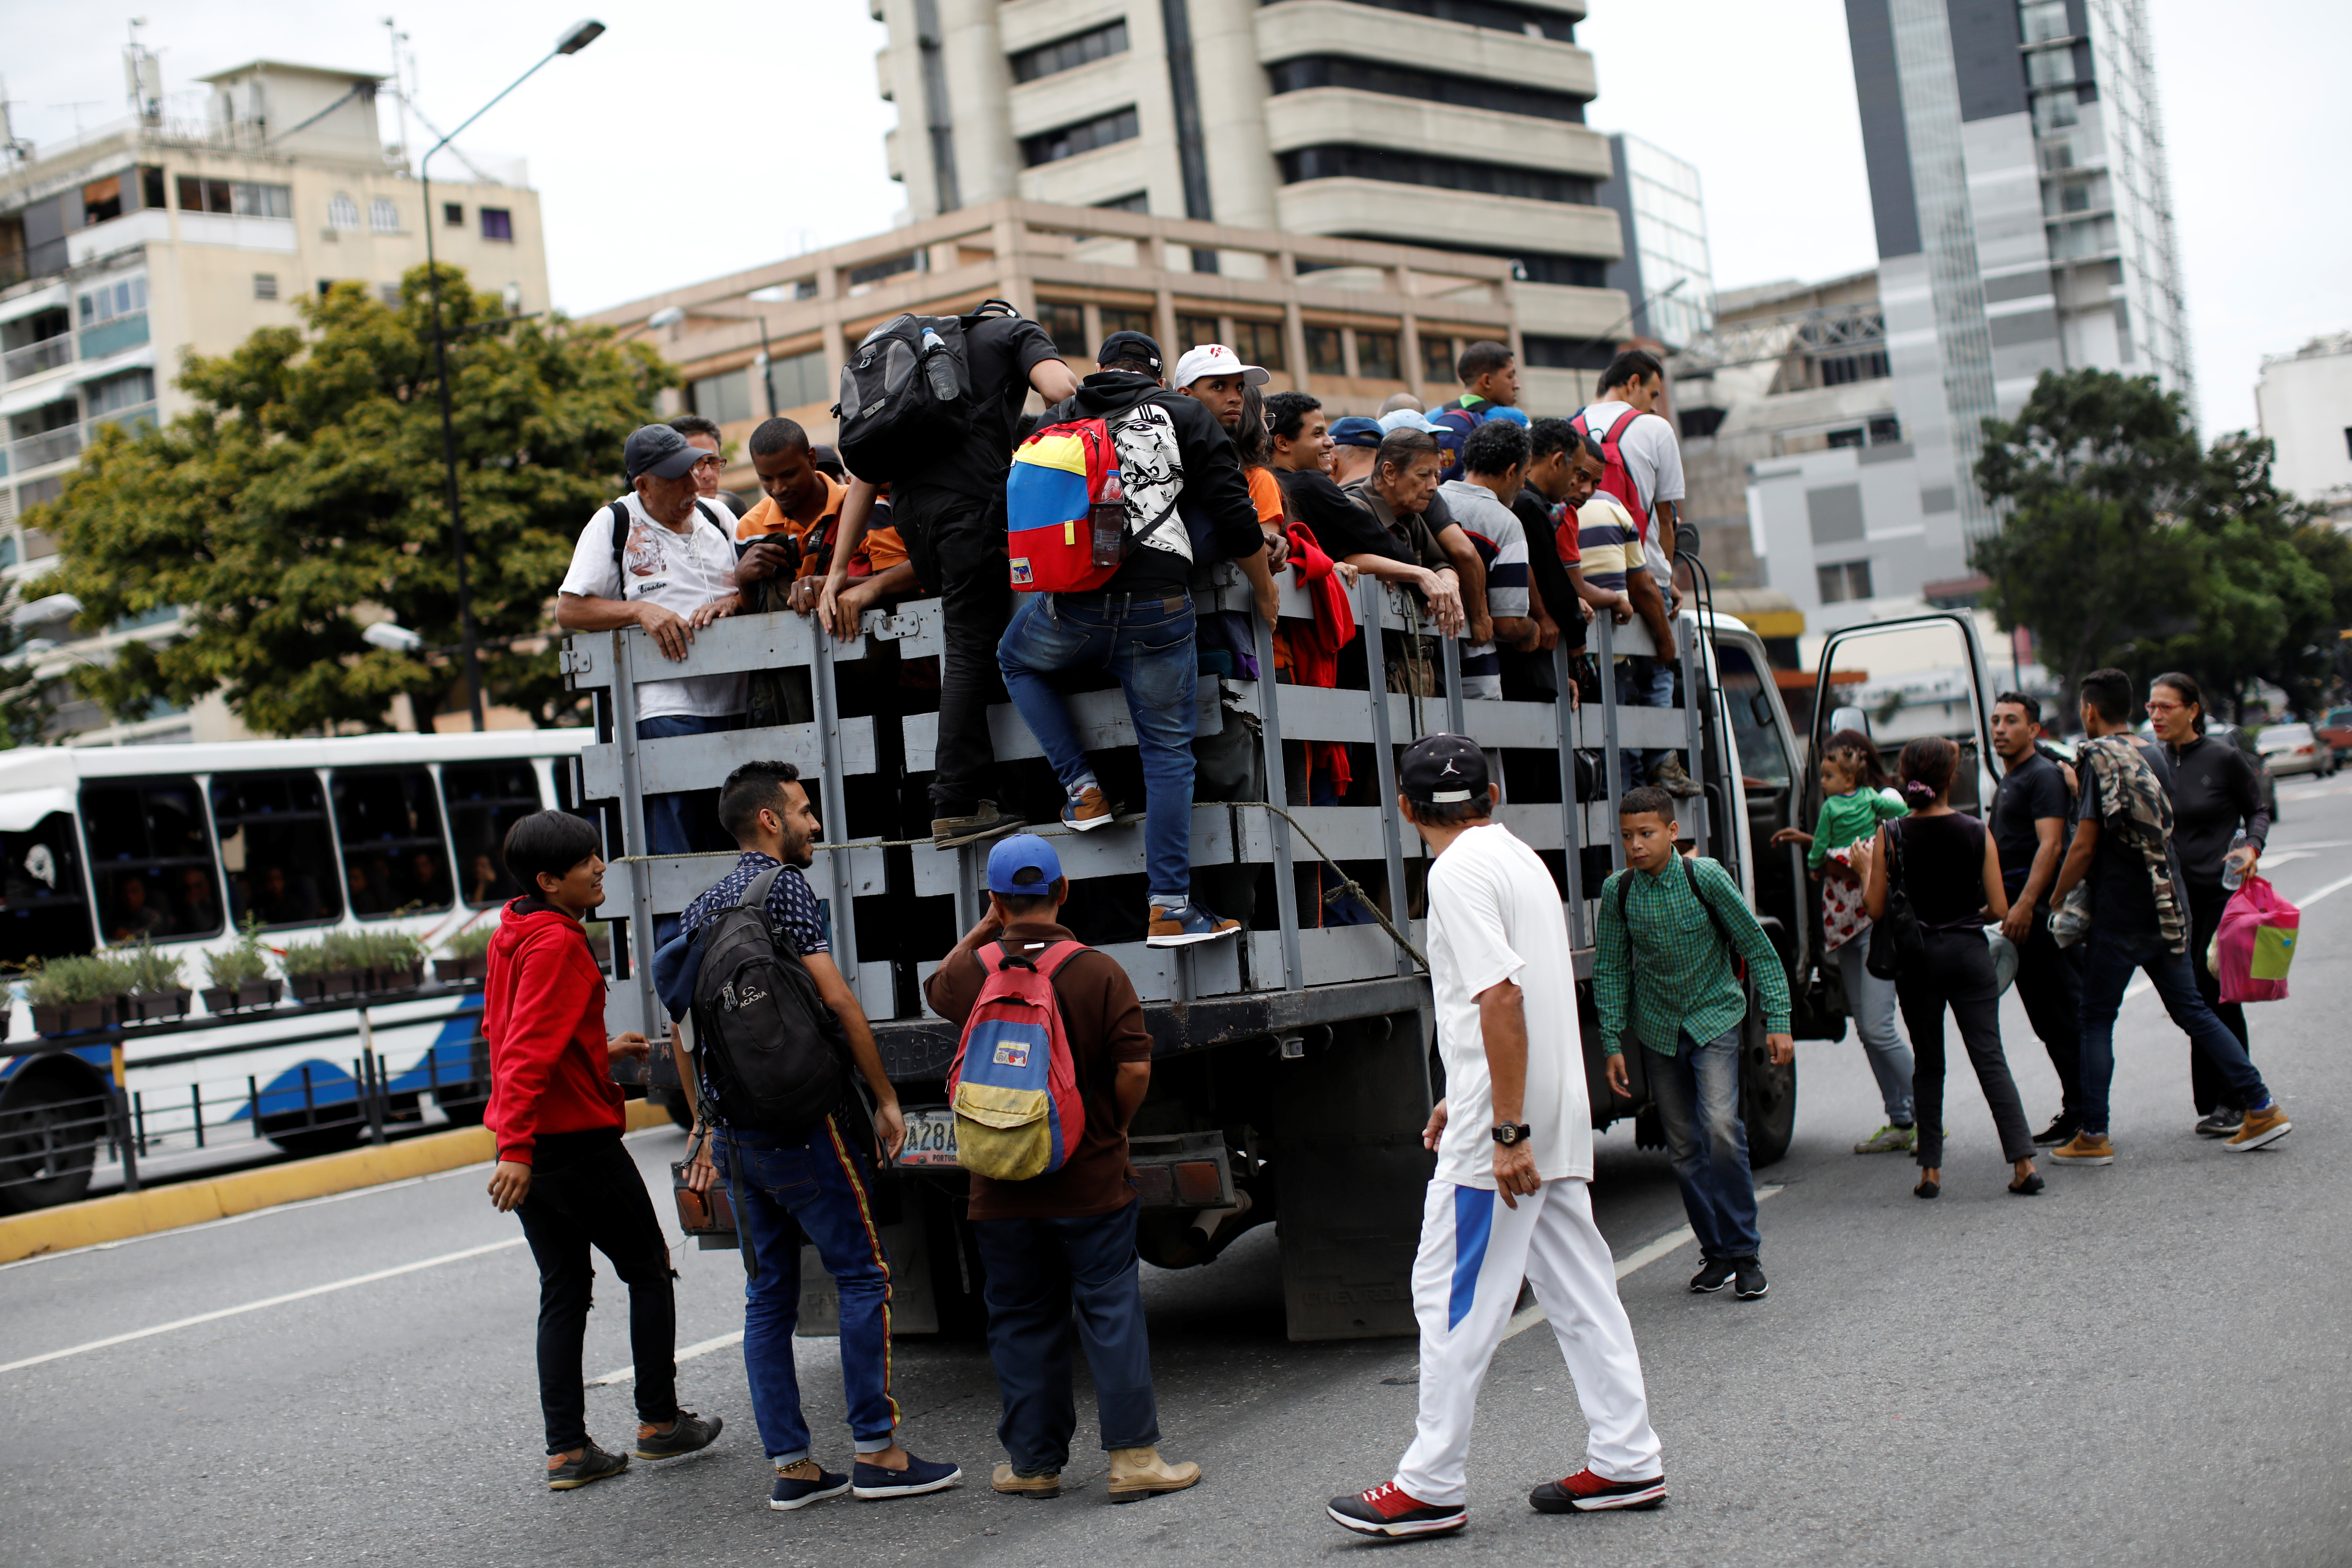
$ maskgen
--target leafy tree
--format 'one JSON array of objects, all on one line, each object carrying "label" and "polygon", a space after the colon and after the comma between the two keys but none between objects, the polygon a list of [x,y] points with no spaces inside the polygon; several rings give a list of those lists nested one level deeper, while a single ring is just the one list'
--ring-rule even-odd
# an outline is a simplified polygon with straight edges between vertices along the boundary
[{"label": "leafy tree", "polygon": [[38,744],[43,740],[51,709],[45,683],[35,677],[33,657],[26,651],[27,635],[13,617],[24,601],[13,587],[0,596],[0,750]]},{"label": "leafy tree", "polygon": [[[351,282],[301,306],[304,329],[264,328],[224,357],[185,356],[178,383],[198,404],[163,429],[101,433],[60,498],[26,519],[58,537],[62,566],[44,585],[79,597],[83,630],[174,605],[182,609],[179,637],[126,647],[110,665],[80,671],[83,688],[117,717],[144,714],[158,697],[182,707],[216,690],[252,729],[282,734],[347,725],[383,729],[393,697],[407,694],[421,728],[441,706],[464,700],[456,658],[372,648],[360,634],[386,613],[436,647],[460,637],[425,268],[406,275],[401,307],[390,309]],[[467,289],[461,269],[441,268],[471,599],[479,638],[493,640],[538,633],[582,526],[620,487],[620,452],[628,431],[651,418],[654,392],[677,377],[651,349],[554,317],[501,326],[500,299]],[[508,650],[483,654],[486,697],[550,719],[569,707],[551,649],[532,656]]]}]

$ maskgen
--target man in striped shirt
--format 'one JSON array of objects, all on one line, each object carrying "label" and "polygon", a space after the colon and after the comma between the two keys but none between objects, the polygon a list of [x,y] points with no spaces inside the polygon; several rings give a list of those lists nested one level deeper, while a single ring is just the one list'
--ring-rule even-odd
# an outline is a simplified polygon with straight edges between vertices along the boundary
[{"label": "man in striped shirt", "polygon": [[1526,429],[1505,420],[1477,426],[1465,447],[1465,477],[1439,487],[1454,521],[1476,550],[1485,571],[1487,605],[1492,624],[1491,641],[1463,649],[1461,665],[1464,697],[1472,700],[1502,700],[1501,646],[1528,654],[1546,645],[1546,629],[1555,642],[1559,632],[1542,605],[1530,595],[1529,547],[1524,527],[1507,498],[1517,495],[1527,466],[1529,442]]}]

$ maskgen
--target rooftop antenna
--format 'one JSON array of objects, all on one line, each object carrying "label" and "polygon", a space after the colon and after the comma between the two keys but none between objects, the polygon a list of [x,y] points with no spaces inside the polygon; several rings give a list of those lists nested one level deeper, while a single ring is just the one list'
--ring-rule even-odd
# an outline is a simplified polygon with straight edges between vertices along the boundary
[{"label": "rooftop antenna", "polygon": [[399,145],[404,164],[407,157],[409,139],[406,124],[406,93],[402,75],[402,46],[409,40],[409,35],[399,30],[393,16],[387,16],[382,18],[382,24],[387,30],[393,72],[393,90],[399,129]]},{"label": "rooftop antenna", "polygon": [[28,163],[34,157],[34,145],[30,141],[18,138],[13,129],[12,103],[7,96],[4,79],[0,79],[0,155],[17,164]]},{"label": "rooftop antenna", "polygon": [[129,41],[124,52],[126,94],[134,115],[145,125],[154,126],[161,123],[163,103],[163,89],[160,58],[154,51],[145,47],[140,39],[140,30],[148,24],[145,17],[134,17],[129,21]]}]

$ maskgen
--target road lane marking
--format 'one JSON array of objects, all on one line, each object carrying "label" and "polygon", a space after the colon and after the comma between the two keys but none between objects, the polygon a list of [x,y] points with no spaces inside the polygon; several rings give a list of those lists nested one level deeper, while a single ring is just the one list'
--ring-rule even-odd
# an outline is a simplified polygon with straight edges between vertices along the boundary
[{"label": "road lane marking", "polygon": [[[680,1363],[739,1344],[743,1341],[745,1336],[741,1330],[678,1349],[674,1355],[674,1361]],[[592,1389],[634,1380],[635,1370],[633,1363],[588,1381],[584,1386]]]},{"label": "road lane marking", "polygon": [[10,1372],[216,1321],[368,1284],[524,1245],[526,1237],[516,1237],[163,1323],[0,1364],[0,1374]]},{"label": "road lane marking", "polygon": [[2298,908],[2305,908],[2352,885],[2352,877],[2346,877],[2305,896],[2301,900]]},{"label": "road lane marking", "polygon": [[[1621,1281],[1638,1270],[1695,1241],[1695,1233],[1686,1226],[1658,1237],[1615,1261],[1615,1279]],[[1518,1312],[1510,1320],[1501,1339],[1506,1342],[1546,1321],[1541,1305],[1531,1305]],[[1774,1184],[1756,1189],[1756,1197],[1759,1204],[1784,1190],[1783,1185]]]}]

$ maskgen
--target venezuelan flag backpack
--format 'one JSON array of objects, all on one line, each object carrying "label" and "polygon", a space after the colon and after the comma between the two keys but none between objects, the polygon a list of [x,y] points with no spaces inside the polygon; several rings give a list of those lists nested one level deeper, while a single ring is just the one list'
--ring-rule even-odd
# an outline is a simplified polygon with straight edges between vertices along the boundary
[{"label": "venezuelan flag backpack", "polygon": [[1128,552],[1127,518],[1118,453],[1106,420],[1087,417],[1040,428],[1015,453],[1005,487],[1011,588],[1017,592],[1082,592],[1101,587],[1116,572]]},{"label": "venezuelan flag backpack", "polygon": [[1002,941],[975,953],[988,975],[968,1018],[946,1086],[955,1120],[958,1164],[993,1180],[1022,1181],[1060,1170],[1084,1134],[1085,1110],[1052,977],[1086,945],[1074,941],[1056,942],[1032,957],[1015,953]]}]

